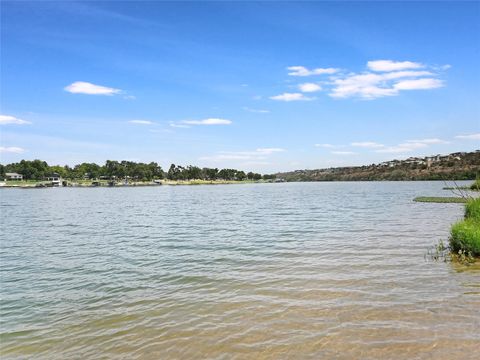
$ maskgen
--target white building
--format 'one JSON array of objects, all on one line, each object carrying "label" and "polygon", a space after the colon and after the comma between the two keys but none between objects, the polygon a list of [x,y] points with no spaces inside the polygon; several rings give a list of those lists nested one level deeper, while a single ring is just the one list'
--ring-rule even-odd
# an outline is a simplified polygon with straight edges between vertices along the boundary
[{"label": "white building", "polygon": [[7,180],[23,180],[23,176],[22,174],[14,173],[6,173],[5,175]]}]

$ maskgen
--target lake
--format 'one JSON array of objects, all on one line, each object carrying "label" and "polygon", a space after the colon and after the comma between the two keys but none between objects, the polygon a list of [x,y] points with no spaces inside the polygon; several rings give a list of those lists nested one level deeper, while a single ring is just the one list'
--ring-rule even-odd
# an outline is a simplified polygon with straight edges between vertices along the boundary
[{"label": "lake", "polygon": [[480,267],[424,260],[427,249],[441,239],[448,240],[450,224],[463,217],[463,204],[413,203],[414,196],[451,196],[450,192],[442,190],[443,182],[334,182],[330,183],[302,183],[104,188],[0,189],[1,223],[1,248],[0,355],[5,359],[25,358],[46,359],[294,359],[410,359],[414,358],[459,359],[477,359],[480,340]]}]

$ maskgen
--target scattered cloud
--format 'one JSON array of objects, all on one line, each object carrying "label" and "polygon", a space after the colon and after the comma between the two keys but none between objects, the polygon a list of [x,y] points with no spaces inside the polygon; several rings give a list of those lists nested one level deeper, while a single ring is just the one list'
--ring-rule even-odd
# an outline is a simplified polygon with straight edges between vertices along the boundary
[{"label": "scattered cloud", "polygon": [[477,134],[473,134],[459,135],[455,136],[456,139],[467,140],[480,140],[480,133],[475,133]]},{"label": "scattered cloud", "polygon": [[255,109],[247,107],[243,107],[243,110],[254,113],[270,113],[270,110],[260,109]]},{"label": "scattered cloud", "polygon": [[332,154],[339,155],[356,155],[357,153],[350,151],[331,151]]},{"label": "scattered cloud", "polygon": [[346,98],[355,97],[363,99],[373,99],[399,95],[401,91],[412,90],[424,90],[440,88],[445,86],[445,81],[437,78],[441,74],[448,69],[449,65],[439,66],[428,66],[419,62],[384,60],[375,60],[367,62],[365,71],[359,73],[342,71],[336,68],[319,68],[311,69],[301,66],[288,66],[288,75],[301,77],[324,74],[330,74],[328,81],[323,81],[322,85],[315,83],[296,84],[301,93],[285,93],[270,97],[270,99],[282,101],[314,100],[301,94],[316,92],[325,88],[329,89],[328,96],[335,98]]},{"label": "scattered cloud", "polygon": [[316,92],[322,90],[321,86],[317,84],[313,83],[303,83],[298,86],[300,91],[309,93],[314,92]]},{"label": "scattered cloud", "polygon": [[87,82],[77,81],[65,87],[64,90],[71,93],[77,94],[100,95],[105,95],[109,96],[122,93],[122,90],[114,88],[103,86],[97,85]]},{"label": "scattered cloud", "polygon": [[0,147],[0,153],[13,153],[20,154],[25,152],[25,149],[18,147]]},{"label": "scattered cloud", "polygon": [[147,120],[129,120],[131,121],[127,121],[132,124],[145,125],[150,125],[155,124],[151,121]]},{"label": "scattered cloud", "polygon": [[180,122],[180,124],[191,125],[228,125],[232,124],[232,121],[230,120],[218,118],[207,118],[209,119],[197,120],[185,120]]},{"label": "scattered cloud", "polygon": [[20,125],[31,124],[31,122],[8,115],[0,115],[0,125],[4,125],[13,124]]},{"label": "scattered cloud", "polygon": [[318,68],[312,69],[310,70],[305,67],[301,66],[291,66],[286,69],[290,71],[287,75],[294,76],[302,76],[300,77],[308,76],[317,75],[328,74],[333,74],[339,71],[339,69],[333,68]]},{"label": "scattered cloud", "polygon": [[385,145],[374,142],[353,142],[352,144],[351,142],[351,146],[357,147],[368,148],[381,148],[385,147]]},{"label": "scattered cloud", "polygon": [[368,61],[367,66],[370,70],[380,72],[399,71],[397,70],[413,69],[422,68],[425,66],[420,63],[408,61],[403,61],[381,60],[377,60],[373,61]]},{"label": "scattered cloud", "polygon": [[394,146],[383,148],[376,150],[376,152],[381,153],[404,153],[411,152],[418,149],[427,147],[428,146],[426,143],[418,142],[406,142],[400,144],[396,146]]},{"label": "scattered cloud", "polygon": [[407,140],[407,143],[421,143],[430,145],[437,144],[448,144],[451,142],[436,138],[427,138],[429,139],[411,140]]},{"label": "scattered cloud", "polygon": [[444,82],[442,80],[431,78],[421,78],[423,79],[404,80],[399,82],[394,85],[394,88],[398,90],[421,90],[438,88],[444,86]]},{"label": "scattered cloud", "polygon": [[208,161],[219,162],[233,160],[237,160],[255,162],[262,162],[270,156],[276,153],[284,152],[287,150],[280,148],[258,148],[254,151],[238,151],[234,152],[224,151],[212,156],[208,156],[200,157],[199,160],[204,160]]},{"label": "scattered cloud", "polygon": [[333,88],[329,95],[335,98],[359,97],[366,99],[373,99],[381,97],[398,95],[401,90],[419,90],[432,89],[444,86],[444,81],[432,78],[418,78],[424,76],[429,76],[436,75],[429,71],[395,71],[381,74],[366,72],[359,74],[352,73],[344,77],[332,79]]},{"label": "scattered cloud", "polygon": [[169,125],[171,126],[169,127],[178,128],[189,128],[192,126],[181,124],[179,124],[171,122]]},{"label": "scattered cloud", "polygon": [[321,144],[316,144],[313,146],[317,147],[328,148],[330,149],[342,147],[341,145],[334,145],[332,144],[325,143]]},{"label": "scattered cloud", "polygon": [[255,150],[257,153],[266,154],[270,154],[275,153],[287,151],[285,149],[281,148],[259,148]]},{"label": "scattered cloud", "polygon": [[271,96],[270,99],[278,101],[283,101],[287,102],[294,101],[306,101],[313,100],[313,98],[305,97],[304,94],[300,93],[284,93],[279,95],[273,96]]}]

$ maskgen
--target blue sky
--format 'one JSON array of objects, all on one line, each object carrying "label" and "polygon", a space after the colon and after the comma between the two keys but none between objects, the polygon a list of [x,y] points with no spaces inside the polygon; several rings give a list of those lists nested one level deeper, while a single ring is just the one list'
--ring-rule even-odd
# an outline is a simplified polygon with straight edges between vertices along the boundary
[{"label": "blue sky", "polygon": [[480,2],[145,2],[1,1],[1,81],[0,154],[2,163],[39,158],[53,164],[102,163],[107,159],[159,162],[165,169],[171,163],[218,167],[231,167],[262,172],[366,164],[398,158],[480,149]]}]

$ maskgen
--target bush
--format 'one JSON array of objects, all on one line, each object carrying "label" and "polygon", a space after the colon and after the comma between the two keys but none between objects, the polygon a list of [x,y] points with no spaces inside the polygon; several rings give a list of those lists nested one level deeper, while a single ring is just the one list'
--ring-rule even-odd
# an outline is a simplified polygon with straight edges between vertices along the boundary
[{"label": "bush", "polygon": [[471,219],[475,220],[480,223],[480,198],[476,198],[468,201],[465,208],[465,218],[467,219]]},{"label": "bush", "polygon": [[464,254],[470,254],[473,256],[480,256],[480,198],[476,198],[468,201],[465,207],[465,220],[459,222],[453,225],[451,229],[450,245],[453,252],[456,253],[462,252]]},{"label": "bush", "polygon": [[451,234],[450,245],[454,253],[458,253],[460,250],[464,253],[471,253],[472,256],[480,256],[480,223],[472,219],[467,219],[453,225],[451,229]]},{"label": "bush", "polygon": [[480,191],[480,179],[476,179],[475,181],[470,187],[471,190],[475,190]]}]

